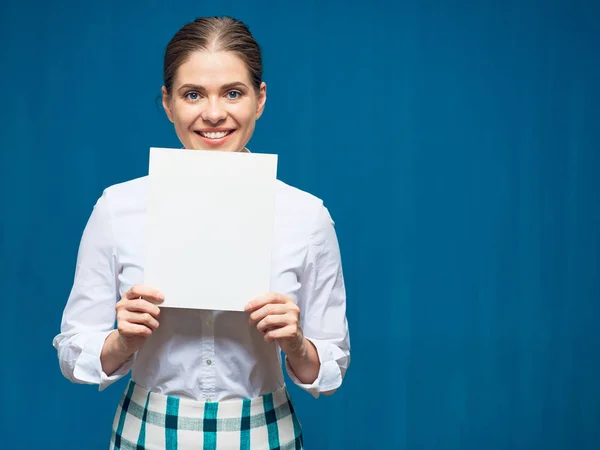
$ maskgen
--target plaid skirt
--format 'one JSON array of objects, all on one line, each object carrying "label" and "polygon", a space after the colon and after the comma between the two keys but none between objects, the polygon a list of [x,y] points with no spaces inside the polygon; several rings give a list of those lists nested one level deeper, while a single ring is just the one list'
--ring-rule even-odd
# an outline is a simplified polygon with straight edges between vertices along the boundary
[{"label": "plaid skirt", "polygon": [[214,402],[205,402],[153,393],[130,381],[125,391],[114,418],[110,450],[184,450],[199,449],[204,450],[239,449],[250,450],[269,449],[294,450],[303,449],[302,430],[285,387],[273,392],[254,399]]}]

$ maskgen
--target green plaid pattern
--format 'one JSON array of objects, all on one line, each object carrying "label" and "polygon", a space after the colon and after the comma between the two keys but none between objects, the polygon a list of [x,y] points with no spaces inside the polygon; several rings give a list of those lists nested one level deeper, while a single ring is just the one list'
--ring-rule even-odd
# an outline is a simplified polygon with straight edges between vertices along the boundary
[{"label": "green plaid pattern", "polygon": [[226,450],[234,449],[247,450],[303,450],[302,430],[286,389],[282,388],[275,392],[253,399],[219,402],[204,402],[153,393],[130,381],[125,391],[114,418],[110,450]]}]

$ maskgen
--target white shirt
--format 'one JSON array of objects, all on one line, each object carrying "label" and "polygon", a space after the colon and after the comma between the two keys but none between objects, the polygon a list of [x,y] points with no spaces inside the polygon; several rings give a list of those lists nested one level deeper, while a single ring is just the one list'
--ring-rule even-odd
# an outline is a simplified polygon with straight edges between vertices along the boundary
[{"label": "white shirt", "polygon": [[[254,398],[284,386],[280,350],[277,344],[264,342],[262,334],[248,324],[248,313],[240,312],[161,308],[160,327],[147,339],[142,348],[109,377],[102,370],[100,356],[105,339],[115,329],[116,303],[133,285],[143,283],[148,176],[109,187],[98,200],[83,233],[78,253],[74,283],[64,311],[60,333],[54,338],[53,345],[57,349],[62,374],[73,382],[99,385],[102,390],[132,370],[132,379],[145,388],[158,393],[209,401]],[[346,298],[339,247],[332,219],[320,199],[278,181],[276,189],[275,219],[271,282],[271,291],[291,296],[299,305],[301,324],[304,334],[316,347],[320,361],[320,369],[316,380],[310,385],[300,383],[286,360],[285,367],[292,381],[315,396],[335,391],[341,384],[350,360],[350,346],[345,303]]]}]

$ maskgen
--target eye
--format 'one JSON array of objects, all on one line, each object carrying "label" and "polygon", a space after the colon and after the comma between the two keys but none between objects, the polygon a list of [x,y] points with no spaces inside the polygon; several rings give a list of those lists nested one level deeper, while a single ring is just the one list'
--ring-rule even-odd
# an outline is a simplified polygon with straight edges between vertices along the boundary
[{"label": "eye", "polygon": [[228,92],[227,91],[226,97],[231,100],[234,100],[239,99],[242,95],[241,91],[233,90]]},{"label": "eye", "polygon": [[194,91],[187,92],[184,96],[186,99],[191,101],[194,102],[200,99],[200,97],[199,93]]}]

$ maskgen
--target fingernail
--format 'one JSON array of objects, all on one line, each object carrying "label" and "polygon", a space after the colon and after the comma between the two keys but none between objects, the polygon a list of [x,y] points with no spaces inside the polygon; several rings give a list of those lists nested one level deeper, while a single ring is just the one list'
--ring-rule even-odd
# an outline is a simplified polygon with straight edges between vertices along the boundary
[{"label": "fingernail", "polygon": [[159,300],[164,301],[165,299],[165,297],[163,293],[159,293],[157,297]]},{"label": "fingernail", "polygon": [[249,311],[247,310],[251,309],[252,305],[252,302],[249,302],[249,304],[248,302],[244,308],[245,311]]}]

